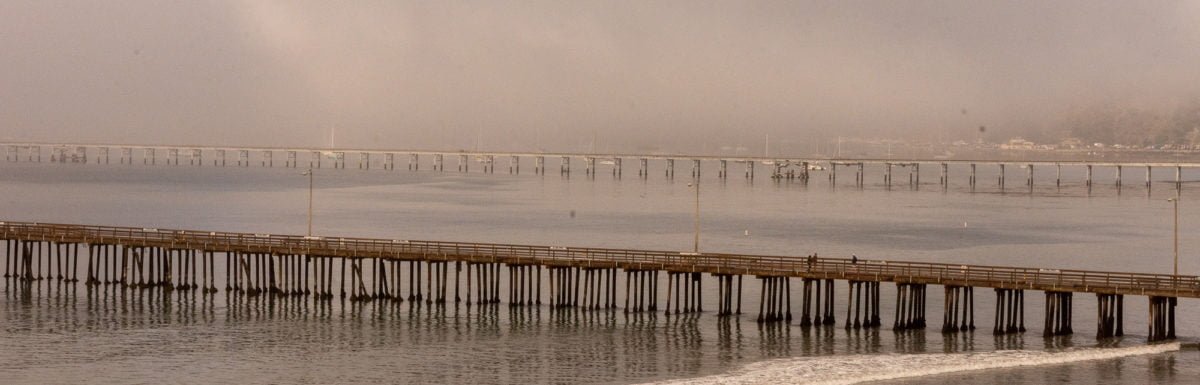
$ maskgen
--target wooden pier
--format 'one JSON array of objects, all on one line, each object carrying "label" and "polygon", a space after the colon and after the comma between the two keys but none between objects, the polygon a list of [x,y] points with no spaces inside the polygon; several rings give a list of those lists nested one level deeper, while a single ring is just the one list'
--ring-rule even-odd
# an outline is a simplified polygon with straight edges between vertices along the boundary
[{"label": "wooden pier", "polygon": [[[412,301],[439,304],[450,302],[482,305],[506,302],[511,306],[537,306],[546,303],[553,308],[616,309],[621,302],[624,312],[703,313],[702,273],[717,278],[717,316],[741,315],[743,279],[751,276],[761,284],[758,322],[791,322],[798,313],[800,326],[836,325],[834,280],[847,281],[844,328],[882,327],[880,284],[896,284],[896,309],[892,326],[897,330],[925,328],[927,285],[942,285],[946,291],[942,332],[951,333],[975,329],[974,288],[993,288],[997,297],[993,334],[1025,332],[1024,290],[1044,291],[1046,298],[1044,336],[1072,334],[1071,304],[1075,293],[1093,293],[1098,299],[1098,338],[1123,335],[1124,295],[1149,296],[1149,340],[1175,338],[1174,311],[1178,298],[1200,298],[1200,278],[1191,276],[830,258],[775,256],[503,244],[309,236],[14,222],[0,222],[0,238],[5,239],[4,278],[29,284],[46,279],[139,289],[187,290],[245,295],[307,296],[319,301],[329,299]],[[793,313],[791,281],[800,280],[799,312]],[[666,286],[659,288],[660,274],[666,274]],[[622,285],[623,303],[617,296]]]}]

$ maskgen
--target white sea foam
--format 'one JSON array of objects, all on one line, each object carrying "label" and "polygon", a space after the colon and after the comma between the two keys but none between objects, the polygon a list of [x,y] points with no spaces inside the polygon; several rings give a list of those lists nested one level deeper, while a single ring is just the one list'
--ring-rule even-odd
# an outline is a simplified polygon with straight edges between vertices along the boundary
[{"label": "white sea foam", "polygon": [[791,358],[766,361],[750,364],[732,372],[704,377],[665,381],[658,384],[765,384],[770,383],[847,384],[979,370],[1061,364],[1178,351],[1182,346],[1178,343],[1158,344],[1116,348],[1083,348],[1049,351],[1012,350],[974,353],[946,354],[889,354]]}]

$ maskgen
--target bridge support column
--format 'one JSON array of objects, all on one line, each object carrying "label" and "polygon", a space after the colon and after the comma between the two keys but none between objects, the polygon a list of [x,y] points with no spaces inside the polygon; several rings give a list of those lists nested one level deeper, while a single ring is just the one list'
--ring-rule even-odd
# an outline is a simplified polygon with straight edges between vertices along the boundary
[{"label": "bridge support column", "polygon": [[[592,270],[596,273],[592,280],[590,287],[591,309],[612,309],[616,307],[617,270],[614,268],[598,268]],[[653,273],[654,279],[654,287],[657,288],[657,272]],[[653,307],[657,306],[656,299],[653,299]]]},{"label": "bridge support column", "polygon": [[[312,294],[315,301],[323,298],[323,277],[323,263],[319,257],[312,255],[305,254],[300,256],[300,260],[303,266],[303,278],[300,287],[304,295]],[[312,265],[313,278],[310,282],[308,278],[309,265]],[[393,285],[398,292],[397,281],[393,281]],[[393,270],[394,275],[398,274],[398,268]],[[394,261],[396,264],[392,266],[397,266],[399,262]]]},{"label": "bridge support column", "polygon": [[585,157],[585,175],[589,177],[594,177],[595,173],[595,157]]},{"label": "bridge support column", "polygon": [[1062,165],[1060,164],[1056,164],[1056,187],[1060,187],[1061,186],[1062,172]]},{"label": "bridge support column", "polygon": [[666,159],[665,176],[669,179],[673,179],[674,169],[674,159]]},{"label": "bridge support column", "polygon": [[642,179],[648,178],[649,173],[648,164],[648,158],[640,158],[639,161],[640,165],[639,166],[639,177],[644,178]]},{"label": "bridge support column", "polygon": [[1092,186],[1093,174],[1093,166],[1089,164],[1090,165],[1086,165],[1086,186],[1090,188]]},{"label": "bridge support column", "polygon": [[458,157],[458,172],[469,172],[469,155],[461,154]]},{"label": "bridge support column", "polygon": [[[532,290],[528,290],[528,284],[531,280],[528,273],[527,266],[521,265],[511,265],[507,265],[508,275],[508,303],[510,307],[517,307],[532,303]],[[587,301],[587,297],[585,294],[585,308]],[[588,274],[590,279],[590,271],[584,271]]]},{"label": "bridge support column", "polygon": [[926,284],[901,283],[897,285],[897,293],[896,312],[893,327],[894,330],[901,330],[924,329],[926,326],[925,312]]},{"label": "bridge support column", "polygon": [[613,177],[619,180],[622,176],[623,170],[623,158],[617,157],[614,158]]},{"label": "bridge support column", "polygon": [[888,162],[884,162],[884,181],[885,187],[890,188],[892,179],[892,163]]},{"label": "bridge support column", "polygon": [[411,153],[409,157],[408,170],[413,171],[419,171],[419,154],[415,153]]},{"label": "bridge support column", "polygon": [[[576,306],[585,309],[597,309],[601,308],[600,302],[607,300],[603,297],[613,292],[605,287],[605,283],[611,282],[610,279],[605,279],[605,272],[611,269],[592,269],[592,267],[582,267],[584,268],[576,271],[576,275],[578,282],[574,287],[582,292],[575,294],[582,297]],[[644,291],[639,289],[644,289],[644,279],[640,279],[634,287],[638,294],[635,301],[635,307],[641,308]],[[644,272],[641,276],[634,272],[634,278],[644,278]]]},{"label": "bridge support column", "polygon": [[444,154],[434,154],[434,163],[433,168],[434,166],[435,171],[444,172]]},{"label": "bridge support column", "polygon": [[580,304],[581,308],[588,310],[594,309],[599,299],[595,296],[599,294],[599,287],[600,281],[597,276],[598,269],[584,267],[581,271],[582,275],[581,279],[582,283],[582,300]]},{"label": "bridge support column", "polygon": [[394,170],[395,156],[393,153],[384,153],[384,170]]},{"label": "bridge support column", "polygon": [[969,181],[970,186],[972,190],[973,191],[976,185],[977,176],[976,169],[976,164],[972,163],[970,166],[971,171]]},{"label": "bridge support column", "polygon": [[858,188],[863,188],[865,184],[865,166],[863,162],[858,162],[858,168],[856,176],[856,184]]},{"label": "bridge support column", "polygon": [[999,289],[995,289],[996,295],[996,309],[994,323],[993,334],[996,335],[1025,332],[1024,319],[1024,299],[1023,290],[1017,289]]},{"label": "bridge support column", "polygon": [[701,166],[701,161],[698,159],[693,159],[692,172],[692,178],[694,179],[698,179],[700,178]]},{"label": "bridge support column", "polygon": [[745,178],[748,179],[753,180],[754,178],[754,161],[752,160],[747,160],[746,165]]},{"label": "bridge support column", "polygon": [[1175,308],[1177,304],[1177,298],[1171,297],[1151,296],[1149,299],[1149,322],[1148,341],[1155,341],[1167,340],[1176,338],[1175,331]]},{"label": "bridge support column", "polygon": [[695,272],[697,273],[691,273],[691,295],[690,308],[695,312],[703,312],[702,296],[702,278],[701,273]]},{"label": "bridge support column", "polygon": [[[400,260],[389,260],[391,267],[391,292],[389,296],[392,301],[399,302],[404,302],[403,284],[401,284],[403,275],[402,271],[404,266],[404,261]],[[455,296],[458,296],[458,270],[455,270]],[[458,267],[457,263],[454,267]],[[318,272],[318,277],[321,275]]]},{"label": "bridge support column", "polygon": [[1032,164],[1027,164],[1027,179],[1026,183],[1027,187],[1032,188],[1034,185],[1034,165]]},{"label": "bridge support column", "polygon": [[822,323],[822,313],[820,289],[821,283],[820,279],[810,278],[802,279],[801,309],[800,326],[807,327],[814,325],[818,325]]},{"label": "bridge support column", "polygon": [[836,186],[837,180],[837,169],[838,163],[834,162],[830,162],[830,172],[828,176],[829,181],[831,186]]},{"label": "bridge support column", "polygon": [[23,245],[22,241],[13,240],[9,239],[5,239],[5,269],[3,277],[7,278],[12,277],[20,277],[21,269],[19,267],[22,261],[24,253]]},{"label": "bridge support column", "polygon": [[[702,312],[701,296],[702,288],[702,282],[700,273],[678,273],[668,272],[669,286],[673,286],[673,289],[667,289],[674,292],[675,314],[698,312]],[[740,278],[739,281],[739,302],[738,311],[740,314]]]},{"label": "bridge support column", "polygon": [[759,313],[756,321],[759,323],[768,322],[787,321],[791,321],[790,281],[789,277],[759,276],[762,288],[760,298],[760,304]]},{"label": "bridge support column", "polygon": [[879,282],[853,281],[848,281],[848,288],[847,319],[845,325],[845,329],[856,328],[854,329],[876,327],[880,325],[879,308]]},{"label": "bridge support column", "polygon": [[1000,165],[999,163],[999,168],[998,185],[1002,190],[1005,188],[1006,166],[1005,164],[1001,163]]},{"label": "bridge support column", "polygon": [[577,270],[570,267],[564,267],[552,266],[548,268],[548,280],[550,296],[548,301],[549,305],[552,309],[560,309],[574,306],[572,299],[574,296],[572,289],[577,286],[572,282],[576,280],[573,273]]},{"label": "bridge support column", "polygon": [[[465,266],[465,289],[466,295],[464,303],[468,309],[473,305],[472,298],[474,292],[472,289],[472,279],[474,276],[471,269],[476,265],[470,261],[463,263]],[[458,288],[457,282],[456,282],[456,293],[457,293]],[[458,295],[456,294],[456,302],[458,301]],[[479,282],[477,282],[475,286],[479,286]],[[478,272],[478,267],[476,267],[476,272]],[[457,281],[457,271],[456,272],[456,280]]]},{"label": "bridge support column", "polygon": [[1145,179],[1145,185],[1148,190],[1151,186],[1152,176],[1152,166],[1148,165],[1146,166]]},{"label": "bridge support column", "polygon": [[[457,260],[454,267],[454,299],[455,303],[462,301],[462,297],[458,292],[458,275],[463,269],[463,265],[466,265],[467,287],[467,300],[465,301],[468,308],[473,304],[482,306],[485,303],[490,303],[498,300],[494,294],[499,276],[492,275],[499,272],[491,267],[497,264],[479,263],[472,263],[472,261],[466,261],[466,263],[457,263]],[[472,290],[472,278],[475,278],[475,288]],[[472,301],[472,295],[475,295],[475,301]],[[418,301],[420,301],[420,295],[418,295]],[[474,266],[474,273],[471,271]],[[419,281],[417,286],[420,287]],[[408,296],[412,299],[412,295]]]},{"label": "bridge support column", "polygon": [[1073,293],[1069,292],[1048,292],[1045,293],[1046,297],[1045,306],[1045,322],[1043,336],[1048,337],[1072,334],[1072,301]]},{"label": "bridge support column", "polygon": [[[634,279],[633,286],[634,305],[632,310],[636,312],[648,311],[653,312],[657,311],[657,271],[652,271],[644,270],[642,271],[633,271],[632,274]],[[631,310],[627,307],[626,312]],[[699,273],[695,273],[698,278]],[[627,298],[630,293],[627,292]]]},{"label": "bridge support column", "polygon": [[538,156],[534,158],[535,162],[535,174],[540,175],[545,175],[545,160],[543,156]]},{"label": "bridge support column", "polygon": [[519,174],[520,170],[520,160],[519,156],[512,155],[514,156],[510,156],[509,171],[510,174]]},{"label": "bridge support column", "polygon": [[1175,178],[1175,183],[1177,190],[1181,189],[1182,183],[1182,169],[1181,165],[1176,167]]},{"label": "bridge support column", "polygon": [[566,156],[562,156],[560,162],[560,175],[567,176],[569,177],[570,173],[570,157]]},{"label": "bridge support column", "polygon": [[718,162],[720,163],[719,164],[718,177],[722,179],[726,179],[727,177],[727,160],[723,159]]},{"label": "bridge support column", "polygon": [[1123,295],[1117,294],[1105,294],[1097,293],[1097,338],[1109,338],[1123,335]]},{"label": "bridge support column", "polygon": [[[308,167],[311,168],[317,168],[317,169],[321,168],[322,153],[318,151],[312,151],[309,155],[309,163]],[[223,164],[224,155],[223,150],[221,153],[222,161]]]},{"label": "bridge support column", "polygon": [[948,186],[948,163],[941,163],[941,172],[939,182],[940,185],[944,186]]},{"label": "bridge support column", "polygon": [[1122,187],[1122,167],[1121,165],[1117,165],[1115,171],[1115,184],[1118,188]]},{"label": "bridge support column", "polygon": [[358,169],[369,170],[370,168],[370,153],[360,152],[358,158]]},{"label": "bridge support column", "polygon": [[960,331],[975,330],[973,313],[974,315],[973,287],[967,286],[945,286],[945,309],[942,329],[943,333],[950,333]]},{"label": "bridge support column", "polygon": [[[740,313],[740,309],[735,309],[734,284],[734,275],[726,274],[718,274],[714,273],[713,275],[718,281],[718,316],[727,316],[734,315],[735,311]],[[670,314],[671,287],[670,283],[672,278],[672,274],[668,274],[669,281],[668,285],[667,300],[668,305],[667,314]],[[739,284],[737,297],[740,301],[741,294]],[[737,276],[740,281],[741,276]]]},{"label": "bridge support column", "polygon": [[435,288],[436,303],[440,305],[447,303],[449,282],[449,268],[450,266],[448,261],[430,262],[437,265],[435,281],[436,280]]}]

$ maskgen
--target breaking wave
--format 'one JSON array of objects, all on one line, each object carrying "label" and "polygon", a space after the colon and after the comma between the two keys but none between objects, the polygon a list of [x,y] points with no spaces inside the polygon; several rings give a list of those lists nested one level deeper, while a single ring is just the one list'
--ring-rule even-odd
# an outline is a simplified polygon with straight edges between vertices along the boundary
[{"label": "breaking wave", "polygon": [[663,381],[658,384],[742,384],[795,383],[836,385],[905,378],[969,371],[1071,363],[1177,351],[1182,347],[1178,342],[1161,344],[1114,348],[1080,348],[1052,351],[1009,350],[973,353],[945,354],[889,354],[788,358],[753,363],[728,373],[704,377]]}]

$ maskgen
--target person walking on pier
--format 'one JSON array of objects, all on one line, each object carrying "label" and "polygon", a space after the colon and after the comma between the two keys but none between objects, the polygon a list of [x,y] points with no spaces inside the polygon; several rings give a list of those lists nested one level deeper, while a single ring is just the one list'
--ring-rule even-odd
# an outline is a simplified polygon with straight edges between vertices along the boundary
[{"label": "person walking on pier", "polygon": [[817,252],[809,255],[807,259],[807,263],[808,271],[812,271],[816,261],[817,256]]}]

